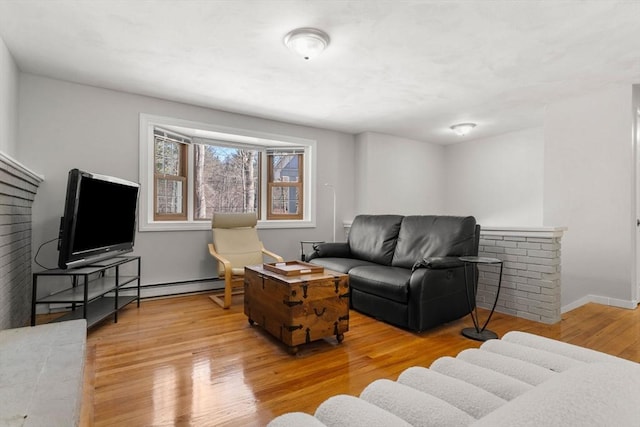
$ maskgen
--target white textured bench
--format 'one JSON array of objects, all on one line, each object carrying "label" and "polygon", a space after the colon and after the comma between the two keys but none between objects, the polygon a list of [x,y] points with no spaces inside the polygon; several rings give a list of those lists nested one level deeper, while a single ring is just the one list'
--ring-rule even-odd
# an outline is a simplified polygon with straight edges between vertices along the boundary
[{"label": "white textured bench", "polygon": [[70,321],[22,328],[10,329],[0,331],[0,427],[23,426],[27,427],[46,426],[73,426],[78,425],[81,404],[86,341],[86,321],[81,319]]},{"label": "white textured bench", "polygon": [[384,379],[373,381],[359,396],[337,395],[326,400],[318,407],[314,415],[298,412],[281,415],[270,422],[268,427],[313,427],[460,426],[488,427],[591,426],[640,426],[640,364],[584,348],[522,332],[509,332],[500,340],[488,340],[480,348],[462,351],[456,358],[446,357],[435,360],[430,368],[412,367],[402,372],[396,381]]}]

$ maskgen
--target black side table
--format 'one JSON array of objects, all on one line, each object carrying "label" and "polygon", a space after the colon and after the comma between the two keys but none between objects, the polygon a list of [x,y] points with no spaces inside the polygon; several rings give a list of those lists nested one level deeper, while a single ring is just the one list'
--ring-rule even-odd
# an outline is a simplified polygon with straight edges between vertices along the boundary
[{"label": "black side table", "polygon": [[321,243],[325,243],[325,241],[318,241],[310,240],[300,241],[301,251],[301,261],[305,261],[306,260],[306,256],[304,252],[304,245],[308,244],[312,245]]},{"label": "black side table", "polygon": [[[479,341],[485,341],[498,338],[496,333],[486,328],[495,310],[500,292],[503,268],[503,262],[499,259],[495,258],[471,256],[459,257],[464,264],[465,285],[467,294],[467,299],[469,306],[470,314],[474,324],[474,328],[464,328],[461,332],[465,337]],[[489,315],[481,329],[478,316],[476,298],[476,294],[475,273],[471,281],[471,293],[468,279],[467,266],[479,264],[500,264],[500,270],[498,287],[495,300]]]}]

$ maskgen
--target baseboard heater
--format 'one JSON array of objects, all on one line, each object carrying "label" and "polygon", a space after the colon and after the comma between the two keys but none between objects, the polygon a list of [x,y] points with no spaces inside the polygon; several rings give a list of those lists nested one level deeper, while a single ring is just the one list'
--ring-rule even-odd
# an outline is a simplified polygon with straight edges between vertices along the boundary
[{"label": "baseboard heater", "polygon": [[[224,281],[217,278],[212,278],[196,279],[184,281],[149,284],[142,284],[140,287],[141,299],[175,296],[204,292],[209,292],[224,289]],[[123,295],[128,295],[136,292],[135,287],[122,287],[119,292]]]}]

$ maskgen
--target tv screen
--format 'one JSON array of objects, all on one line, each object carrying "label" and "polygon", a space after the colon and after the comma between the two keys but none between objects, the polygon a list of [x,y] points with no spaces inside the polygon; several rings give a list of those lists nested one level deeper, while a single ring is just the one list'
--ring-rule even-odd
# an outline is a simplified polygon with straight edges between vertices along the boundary
[{"label": "tv screen", "polygon": [[136,226],[137,208],[139,184],[114,177],[90,173],[75,169],[69,171],[64,214],[61,220],[58,245],[59,253],[58,266],[63,269],[80,267],[120,255],[133,250]]}]

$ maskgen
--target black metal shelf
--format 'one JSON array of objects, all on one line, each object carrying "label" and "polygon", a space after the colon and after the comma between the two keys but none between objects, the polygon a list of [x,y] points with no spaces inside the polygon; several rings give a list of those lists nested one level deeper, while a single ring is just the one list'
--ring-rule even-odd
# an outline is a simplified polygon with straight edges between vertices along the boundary
[{"label": "black metal shelf", "polygon": [[[100,297],[121,287],[138,279],[138,276],[121,276],[119,280],[124,280],[124,282],[116,286],[116,276],[108,276],[106,277],[100,277],[90,280],[87,297],[88,302]],[[64,303],[69,302],[84,303],[84,291],[85,285],[83,284],[71,288],[63,290],[42,298],[38,299],[38,303]]]},{"label": "black metal shelf", "polygon": [[116,297],[104,297],[88,303],[86,317],[84,311],[84,305],[81,306],[69,312],[69,313],[54,320],[51,322],[56,322],[79,319],[85,318],[87,322],[87,328],[91,327],[123,308],[130,303],[136,301],[136,296],[123,296],[118,298],[116,307]]},{"label": "black metal shelf", "polygon": [[[113,322],[117,322],[118,311],[135,300],[140,306],[140,286],[141,260],[140,256],[123,256],[104,261],[98,265],[87,266],[76,269],[63,269],[47,270],[33,274],[32,310],[31,317],[31,326],[35,325],[36,304],[51,304],[56,303],[71,304],[71,312],[53,321],[61,321],[84,318],[86,319],[88,328],[111,315],[115,316]],[[53,293],[44,297],[37,298],[38,279],[56,276],[65,276],[73,278],[71,287]],[[120,275],[120,266],[133,262],[137,262],[137,275]],[[127,290],[136,289],[136,296],[126,295],[118,295],[118,291],[125,286],[137,281],[135,287],[127,286]]]}]

